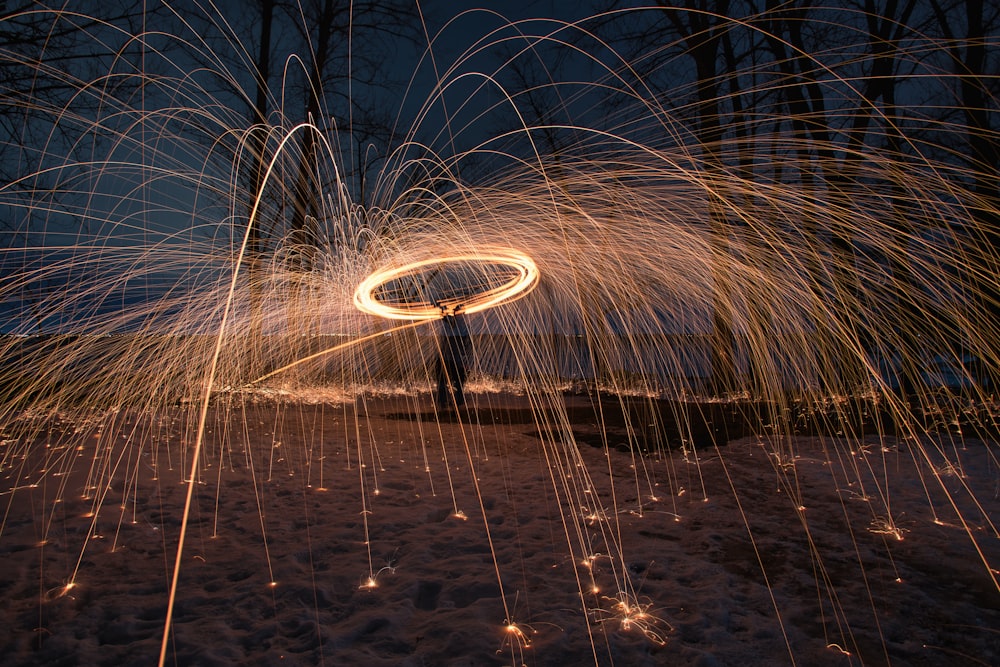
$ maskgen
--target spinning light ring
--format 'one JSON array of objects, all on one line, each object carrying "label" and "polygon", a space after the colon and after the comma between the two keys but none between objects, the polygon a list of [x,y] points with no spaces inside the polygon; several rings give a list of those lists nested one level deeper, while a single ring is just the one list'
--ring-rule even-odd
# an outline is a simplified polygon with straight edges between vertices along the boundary
[{"label": "spinning light ring", "polygon": [[[528,255],[510,248],[486,248],[474,253],[443,256],[412,262],[396,268],[377,270],[360,283],[354,293],[354,306],[361,311],[392,320],[427,320],[441,318],[442,311],[453,312],[459,307],[463,313],[470,314],[486,310],[502,303],[512,302],[530,293],[538,284],[540,271]],[[475,272],[492,277],[501,276],[496,283],[483,285],[479,290],[457,296],[452,295],[434,300],[411,298],[389,300],[384,298],[385,287],[394,281],[412,279],[413,284],[420,284],[422,273],[427,276],[425,282],[429,282],[436,273],[458,267],[471,267]]]}]

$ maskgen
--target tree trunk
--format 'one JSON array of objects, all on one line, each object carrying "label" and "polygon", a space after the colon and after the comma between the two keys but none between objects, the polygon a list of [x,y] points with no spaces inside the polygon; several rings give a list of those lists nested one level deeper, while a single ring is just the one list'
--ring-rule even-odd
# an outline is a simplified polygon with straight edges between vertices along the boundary
[{"label": "tree trunk", "polygon": [[[697,84],[695,130],[708,182],[713,186],[708,193],[708,210],[713,268],[714,293],[713,300],[713,330],[711,335],[712,375],[710,390],[719,395],[735,390],[737,386],[737,372],[735,360],[735,338],[733,325],[732,292],[727,269],[731,261],[727,202],[719,196],[718,186],[725,178],[726,171],[721,152],[723,129],[720,116],[718,59],[722,32],[729,29],[727,16],[729,11],[729,1],[721,0],[716,4],[714,13],[689,12],[684,14],[689,23],[684,23],[681,12],[667,8],[668,16],[678,33],[683,36],[688,53],[695,61]],[[687,6],[693,10],[697,3],[690,1]]]},{"label": "tree trunk", "polygon": [[[275,4],[274,0],[261,0],[262,16],[256,75],[256,102],[252,114],[252,123],[258,128],[250,134],[250,151],[252,162],[250,166],[251,182],[250,192],[254,199],[249,203],[252,210],[261,194],[266,165],[265,152],[267,140],[268,114],[268,83],[270,68],[271,37]],[[261,219],[253,220],[248,232],[247,262],[249,279],[250,301],[251,333],[258,336],[263,331],[263,234],[260,227]]]}]

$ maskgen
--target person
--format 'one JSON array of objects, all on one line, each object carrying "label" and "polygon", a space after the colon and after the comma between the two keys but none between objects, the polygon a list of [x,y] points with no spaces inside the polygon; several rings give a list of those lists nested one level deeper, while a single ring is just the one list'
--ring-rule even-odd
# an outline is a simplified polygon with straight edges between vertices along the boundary
[{"label": "person", "polygon": [[436,397],[436,404],[439,409],[460,408],[465,405],[464,384],[467,376],[466,361],[470,345],[469,334],[461,304],[449,311],[445,306],[438,304],[442,314],[439,340],[438,383]]}]

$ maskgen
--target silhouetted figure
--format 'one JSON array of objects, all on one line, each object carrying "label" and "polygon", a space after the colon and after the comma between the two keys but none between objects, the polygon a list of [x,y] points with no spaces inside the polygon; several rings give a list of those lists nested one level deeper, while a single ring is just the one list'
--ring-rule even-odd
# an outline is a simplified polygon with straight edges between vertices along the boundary
[{"label": "silhouetted figure", "polygon": [[453,406],[459,408],[465,404],[463,387],[467,376],[466,361],[470,346],[469,332],[460,305],[449,312],[443,307],[439,343],[438,385],[436,397],[436,404],[439,409],[445,409]]}]

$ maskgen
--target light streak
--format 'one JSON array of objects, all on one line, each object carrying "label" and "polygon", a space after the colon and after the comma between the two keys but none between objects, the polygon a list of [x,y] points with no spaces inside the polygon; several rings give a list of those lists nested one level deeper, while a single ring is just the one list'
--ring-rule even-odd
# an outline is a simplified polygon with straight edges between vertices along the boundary
[{"label": "light streak", "polygon": [[[408,263],[402,266],[375,271],[360,283],[354,293],[354,305],[358,310],[388,319],[405,320],[427,320],[440,318],[444,312],[454,312],[457,306],[464,314],[474,314],[524,297],[538,285],[539,269],[527,254],[513,249],[484,247],[473,253],[441,256]],[[460,284],[459,294],[447,294],[431,301],[414,298],[383,299],[378,294],[388,283],[405,279],[418,288],[435,273],[448,270],[450,266],[467,266],[484,281],[484,285],[479,290]],[[496,267],[506,268],[511,275],[505,276]]]}]

